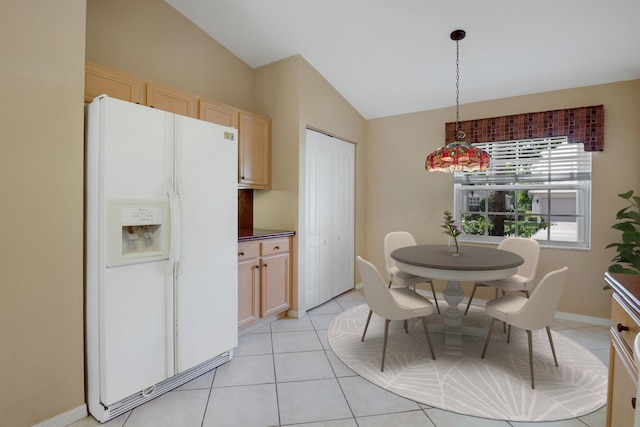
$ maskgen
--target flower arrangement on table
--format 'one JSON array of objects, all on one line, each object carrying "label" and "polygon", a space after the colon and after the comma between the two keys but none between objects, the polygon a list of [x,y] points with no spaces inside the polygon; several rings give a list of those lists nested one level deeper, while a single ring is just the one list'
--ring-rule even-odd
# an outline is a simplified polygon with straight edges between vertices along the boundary
[{"label": "flower arrangement on table", "polygon": [[458,244],[457,237],[463,233],[456,223],[450,211],[444,211],[444,221],[441,227],[445,229],[444,233],[453,238],[455,246],[455,251],[453,255],[459,254],[459,248]]}]

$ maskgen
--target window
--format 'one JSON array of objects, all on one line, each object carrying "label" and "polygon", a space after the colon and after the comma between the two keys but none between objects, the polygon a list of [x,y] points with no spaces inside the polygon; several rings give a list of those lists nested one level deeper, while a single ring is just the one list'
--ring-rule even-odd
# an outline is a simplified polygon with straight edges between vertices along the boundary
[{"label": "window", "polygon": [[456,172],[454,176],[454,207],[458,223],[464,232],[458,239],[468,242],[497,243],[507,236],[531,237],[539,241],[540,246],[588,249],[590,245],[591,153],[585,152],[581,143],[569,143],[565,137],[542,139],[474,144],[488,152],[493,157],[490,169],[483,172]]}]

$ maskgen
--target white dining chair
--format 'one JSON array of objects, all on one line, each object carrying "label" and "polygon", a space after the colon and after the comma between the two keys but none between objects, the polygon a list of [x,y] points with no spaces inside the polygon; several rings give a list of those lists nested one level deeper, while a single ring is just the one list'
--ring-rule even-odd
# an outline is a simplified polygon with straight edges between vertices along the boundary
[{"label": "white dining chair", "polygon": [[390,320],[408,320],[414,318],[421,318],[432,358],[436,360],[426,318],[434,312],[434,306],[429,300],[409,288],[388,288],[375,266],[358,255],[357,262],[364,290],[365,297],[370,309],[361,340],[363,342],[373,313],[385,319],[385,323],[381,367],[381,372],[384,371],[385,358],[389,326]]},{"label": "white dining chair", "polygon": [[485,308],[486,314],[492,317],[481,358],[484,358],[490,341],[495,321],[500,320],[509,325],[509,330],[506,342],[510,341],[511,326],[526,330],[528,338],[528,342],[530,369],[531,389],[535,389],[532,343],[532,330],[546,328],[556,368],[558,364],[549,324],[552,323],[567,276],[568,266],[560,269],[547,273],[536,287],[529,298],[513,294],[508,294],[488,302]]},{"label": "white dining chair", "polygon": [[440,312],[439,307],[432,279],[413,275],[402,271],[397,267],[396,262],[390,255],[396,249],[409,246],[416,246],[416,242],[413,236],[409,232],[401,231],[387,233],[384,239],[384,249],[387,273],[389,280],[389,288],[393,284],[405,287],[411,287],[415,290],[416,285],[420,283],[426,283],[430,284],[431,289],[438,314]]},{"label": "white dining chair", "polygon": [[502,290],[503,295],[508,291],[524,292],[528,296],[533,286],[537,270],[540,251],[539,243],[535,240],[530,238],[516,237],[508,237],[501,242],[497,248],[503,250],[512,252],[518,254],[524,259],[524,263],[518,266],[516,274],[504,279],[489,281],[476,282],[470,297],[464,314],[466,315],[478,287],[494,287],[496,290],[496,299],[498,296],[498,291]]}]

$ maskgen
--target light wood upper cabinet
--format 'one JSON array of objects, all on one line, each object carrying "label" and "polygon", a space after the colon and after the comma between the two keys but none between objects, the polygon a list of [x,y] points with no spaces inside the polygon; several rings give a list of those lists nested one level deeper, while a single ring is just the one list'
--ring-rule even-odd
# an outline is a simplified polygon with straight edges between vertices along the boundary
[{"label": "light wood upper cabinet", "polygon": [[199,104],[199,113],[198,118],[202,120],[230,127],[237,128],[238,118],[238,110],[230,106],[203,99],[200,99]]},{"label": "light wood upper cabinet", "polygon": [[192,95],[188,93],[154,83],[147,83],[147,88],[146,92],[147,98],[147,105],[154,108],[190,117],[197,118],[195,107],[196,103],[196,98]]},{"label": "light wood upper cabinet", "polygon": [[100,65],[87,62],[85,69],[85,103],[90,103],[97,95],[106,94],[111,97],[140,104],[145,104],[145,84],[143,80],[135,76],[112,69]]},{"label": "light wood upper cabinet", "polygon": [[98,64],[87,62],[85,70],[85,103],[89,103],[97,96],[103,94],[116,98],[187,116],[238,129],[238,188],[249,189],[271,189],[271,119],[251,113],[186,92],[150,81]]},{"label": "light wood upper cabinet", "polygon": [[271,119],[250,113],[241,111],[238,116],[239,160],[238,179],[238,188],[266,189],[271,189]]}]

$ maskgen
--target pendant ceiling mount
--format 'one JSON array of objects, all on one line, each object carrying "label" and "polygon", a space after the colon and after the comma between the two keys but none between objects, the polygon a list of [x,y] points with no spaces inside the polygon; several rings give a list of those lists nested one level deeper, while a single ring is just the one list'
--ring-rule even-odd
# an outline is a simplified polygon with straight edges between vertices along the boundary
[{"label": "pendant ceiling mount", "polygon": [[464,30],[459,29],[453,31],[450,36],[456,43],[456,124],[455,128],[456,132],[456,139],[443,147],[439,148],[427,156],[425,163],[425,169],[431,172],[478,171],[486,170],[490,164],[490,157],[488,153],[463,141],[465,134],[459,128],[459,41],[465,38],[466,34]]}]

